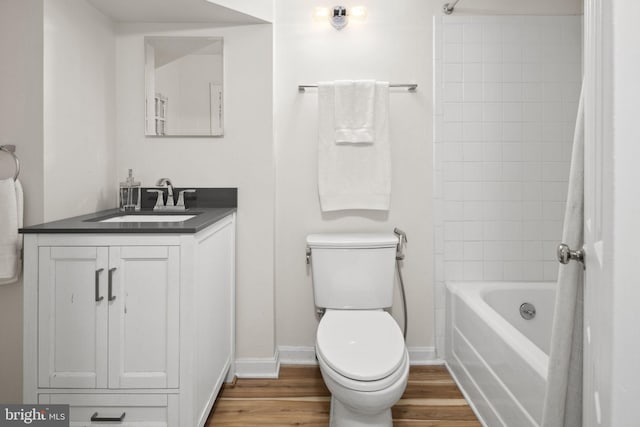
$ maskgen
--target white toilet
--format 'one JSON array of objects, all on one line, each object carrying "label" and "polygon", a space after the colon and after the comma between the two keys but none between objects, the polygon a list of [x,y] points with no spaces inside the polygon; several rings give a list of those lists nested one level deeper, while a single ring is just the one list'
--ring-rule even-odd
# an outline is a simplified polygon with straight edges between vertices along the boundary
[{"label": "white toilet", "polygon": [[324,381],[332,395],[331,402],[331,427],[362,427],[392,426],[391,408],[401,397],[406,387],[409,370],[409,359],[402,333],[395,320],[383,309],[392,306],[397,238],[394,234],[314,234],[307,237],[308,254],[310,255],[315,304],[319,309],[325,310],[318,327],[316,338],[316,354]]}]

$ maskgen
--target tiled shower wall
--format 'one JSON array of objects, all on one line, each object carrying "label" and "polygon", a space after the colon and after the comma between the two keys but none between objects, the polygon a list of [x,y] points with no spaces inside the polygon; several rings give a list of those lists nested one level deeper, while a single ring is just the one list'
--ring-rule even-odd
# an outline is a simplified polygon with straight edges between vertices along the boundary
[{"label": "tiled shower wall", "polygon": [[581,81],[581,16],[444,16],[435,18],[434,50],[435,234],[435,283],[436,345],[440,355],[444,347],[445,282],[450,281],[552,281],[556,279],[555,247],[560,242],[575,121]]}]

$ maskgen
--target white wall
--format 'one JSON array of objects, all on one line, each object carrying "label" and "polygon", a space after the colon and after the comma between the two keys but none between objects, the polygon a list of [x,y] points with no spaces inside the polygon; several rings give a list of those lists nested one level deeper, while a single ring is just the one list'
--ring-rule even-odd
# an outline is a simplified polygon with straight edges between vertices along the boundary
[{"label": "white wall", "polygon": [[44,3],[44,220],[48,221],[96,211],[116,206],[116,197],[114,157],[115,121],[115,35],[113,23],[84,0],[62,0]]},{"label": "white wall", "polygon": [[263,20],[269,22],[273,21],[274,0],[243,0],[240,2],[237,0],[212,0],[212,2],[221,6],[226,7]]},{"label": "white wall", "polygon": [[[432,263],[431,198],[430,94],[431,90],[430,29],[429,7],[419,0],[392,2],[381,0],[367,2],[368,18],[363,22],[353,22],[341,31],[336,31],[326,20],[319,22],[312,19],[313,7],[327,5],[321,1],[303,2],[289,0],[276,2],[276,156],[277,160],[276,225],[276,274],[277,338],[279,347],[313,347],[315,340],[316,320],[310,279],[305,262],[305,235],[316,232],[375,231],[391,232],[395,226],[406,230],[409,240],[403,270],[408,300],[409,324],[408,344],[412,347],[429,347],[432,343],[431,277]],[[418,83],[418,91],[412,94],[405,89],[392,89],[390,97],[390,135],[392,158],[392,178],[391,207],[389,212],[357,211],[321,213],[318,200],[317,175],[317,90],[312,89],[300,95],[296,85],[336,79],[373,79],[401,83]],[[399,319],[403,319],[398,297],[392,313]],[[347,0],[344,5],[348,7],[360,3]]]},{"label": "white wall", "polygon": [[[235,27],[214,28],[210,26],[190,24],[120,24],[118,28],[117,53],[117,179],[124,178],[128,168],[132,168],[136,177],[146,186],[152,186],[161,177],[170,177],[176,186],[223,187],[237,187],[239,193],[237,249],[237,358],[272,358],[274,354],[273,224],[274,220],[274,171],[272,147],[272,32],[270,24]],[[173,36],[224,36],[224,93],[225,135],[221,137],[144,137],[144,36]]]}]

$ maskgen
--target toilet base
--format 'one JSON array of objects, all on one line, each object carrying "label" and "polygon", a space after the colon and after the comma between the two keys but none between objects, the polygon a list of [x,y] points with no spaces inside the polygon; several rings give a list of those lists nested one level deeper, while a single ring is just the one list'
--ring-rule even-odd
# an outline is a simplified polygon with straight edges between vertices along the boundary
[{"label": "toilet base", "polygon": [[389,408],[377,414],[365,414],[358,412],[347,406],[332,396],[331,400],[330,427],[393,427],[391,409]]}]

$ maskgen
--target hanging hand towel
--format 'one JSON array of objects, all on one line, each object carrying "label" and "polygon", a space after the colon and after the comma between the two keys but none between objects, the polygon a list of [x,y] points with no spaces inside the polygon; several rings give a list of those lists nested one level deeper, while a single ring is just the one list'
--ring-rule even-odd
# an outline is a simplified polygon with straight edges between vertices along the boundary
[{"label": "hanging hand towel", "polygon": [[20,255],[22,247],[22,241],[21,237],[18,233],[18,229],[23,226],[23,197],[22,188],[19,180],[10,179],[0,180],[0,284],[8,284],[17,281],[21,270],[21,264]]},{"label": "hanging hand towel", "polygon": [[373,143],[375,138],[374,122],[375,118],[374,110],[375,92],[376,85],[374,80],[367,80],[355,81],[346,80],[335,82],[334,114],[335,140],[336,143]]},{"label": "hanging hand towel", "polygon": [[388,210],[390,205],[391,175],[391,164],[388,121],[389,86],[387,82],[376,82],[374,101],[374,128],[376,139],[375,144],[336,144],[334,137],[335,98],[334,83],[320,82],[319,87],[318,121],[319,127],[318,154],[318,183],[321,211],[331,211],[353,209]]}]

